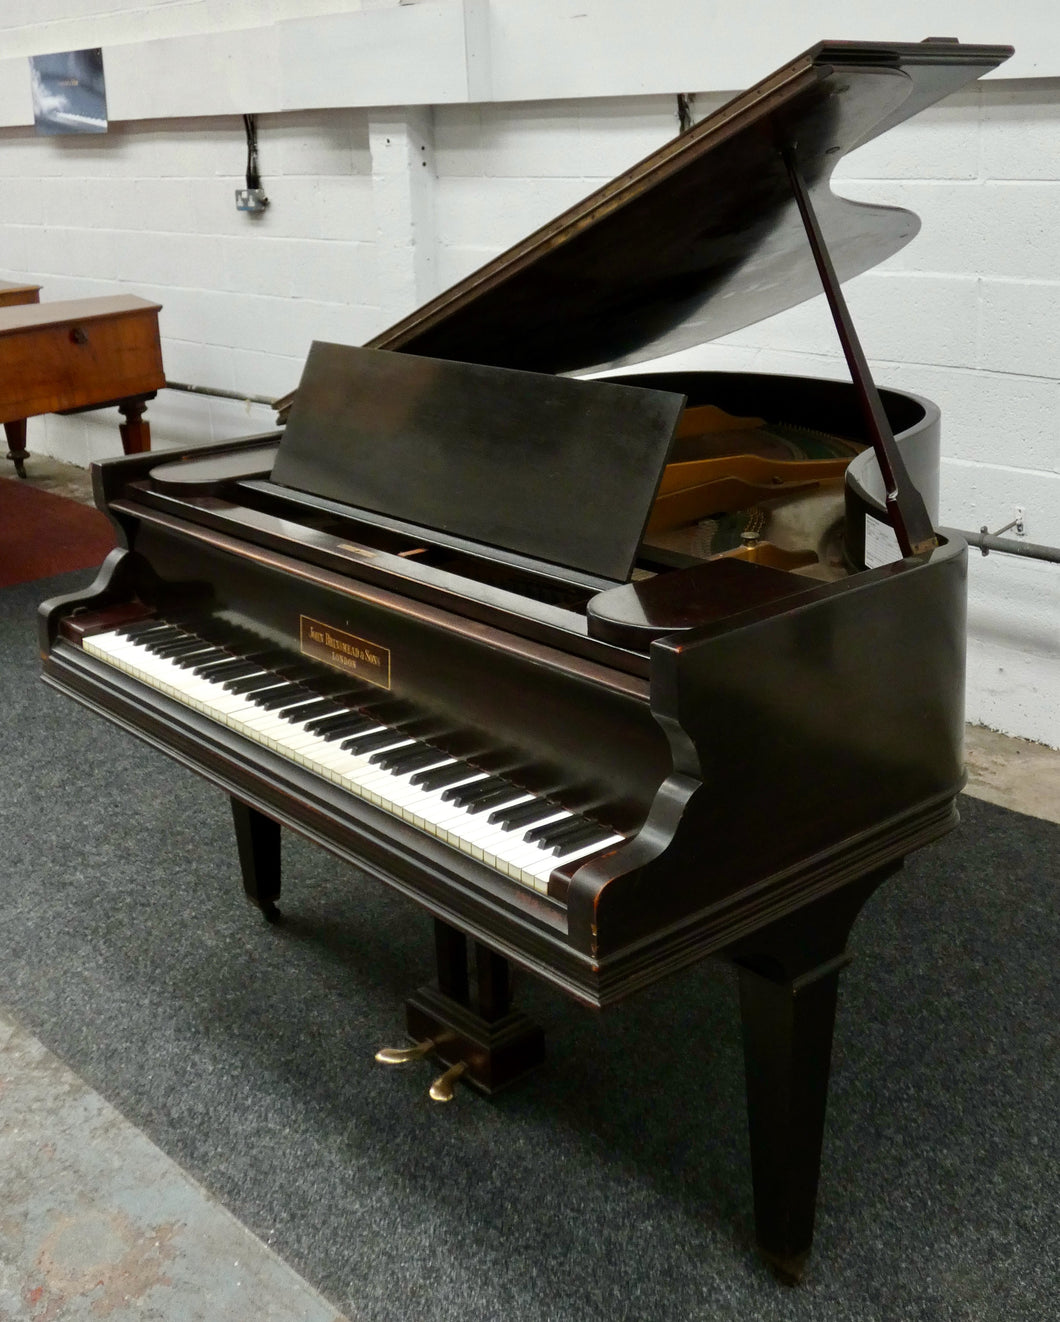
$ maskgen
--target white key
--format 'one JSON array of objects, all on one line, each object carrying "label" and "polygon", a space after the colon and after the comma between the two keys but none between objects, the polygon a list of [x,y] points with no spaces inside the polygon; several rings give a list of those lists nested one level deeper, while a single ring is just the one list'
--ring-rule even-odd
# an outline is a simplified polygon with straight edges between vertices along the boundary
[{"label": "white key", "polygon": [[550,855],[548,859],[537,865],[533,865],[526,869],[533,876],[547,880],[552,871],[584,857],[599,853],[622,841],[624,837],[617,833],[604,840],[594,844],[586,845],[572,851],[566,855],[556,856]]},{"label": "white key", "polygon": [[[291,681],[277,674],[274,683],[249,695],[225,690],[223,674],[216,679],[192,674],[193,667],[177,664],[191,653],[173,660],[148,651],[147,643],[106,631],[83,640],[86,651],[262,745],[328,779],[515,880],[545,894],[552,870],[597,854],[625,839],[617,832],[597,844],[587,845],[558,856],[522,838],[528,830],[573,816],[569,811],[542,805],[543,816],[510,829],[489,821],[491,813],[534,802],[535,797],[513,785],[510,797],[477,812],[443,799],[444,792],[485,779],[488,773],[475,771],[452,785],[429,790],[411,781],[416,775],[452,764],[456,759],[440,751],[436,761],[408,772],[384,770],[371,760],[377,753],[414,744],[413,740],[395,729],[393,743],[356,755],[336,741],[311,732],[297,718],[297,706],[317,701],[319,695],[307,693],[301,703],[294,694],[289,717],[280,717],[279,709],[265,710],[260,704],[270,690]],[[388,727],[381,724],[365,730],[363,734],[383,733]],[[264,666],[257,672],[261,677],[270,673]]]}]

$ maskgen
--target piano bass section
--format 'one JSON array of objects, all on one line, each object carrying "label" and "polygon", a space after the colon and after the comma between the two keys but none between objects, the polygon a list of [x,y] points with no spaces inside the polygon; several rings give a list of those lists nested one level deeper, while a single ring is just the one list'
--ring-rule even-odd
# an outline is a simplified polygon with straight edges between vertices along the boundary
[{"label": "piano bass section", "polygon": [[[916,233],[912,215],[837,200],[827,178],[842,153],[999,64],[1006,47],[825,43],[809,52],[364,348],[314,345],[285,432],[168,456],[129,456],[94,468],[97,498],[121,539],[89,590],[44,604],[40,617],[45,680],[199,771],[231,796],[244,887],[269,918],[277,916],[279,827],[289,825],[422,905],[435,922],[439,978],[407,1001],[410,1047],[383,1053],[391,1062],[430,1054],[447,1067],[434,1092],[447,1098],[457,1077],[491,1093],[541,1060],[542,1032],[510,1004],[511,962],[594,1007],[606,1006],[707,955],[732,961],[739,971],[758,1247],[785,1278],[800,1276],[811,1245],[837,985],[848,933],[864,901],[910,852],[953,827],[961,782],[965,546],[934,533],[940,416],[931,402],[874,386],[843,301],[840,280],[883,260]],[[648,373],[579,382],[558,373],[630,365],[726,332],[816,293],[824,282],[853,383],[705,372]],[[892,529],[897,549],[874,568],[866,563],[866,527]]]}]

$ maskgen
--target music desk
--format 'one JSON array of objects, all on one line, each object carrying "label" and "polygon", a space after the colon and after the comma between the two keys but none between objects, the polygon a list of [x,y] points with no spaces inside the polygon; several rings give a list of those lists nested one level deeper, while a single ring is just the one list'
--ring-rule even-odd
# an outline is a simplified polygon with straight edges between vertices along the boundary
[{"label": "music desk", "polygon": [[[157,321],[160,305],[138,297],[123,295],[44,303],[26,302],[5,307],[0,285],[0,419],[6,431],[11,458],[20,477],[25,476],[27,418],[48,413],[68,414],[116,405],[123,418],[119,429],[125,454],[150,450],[150,428],[143,416],[147,402],[165,384]],[[29,290],[33,287],[7,286],[7,290]]]}]

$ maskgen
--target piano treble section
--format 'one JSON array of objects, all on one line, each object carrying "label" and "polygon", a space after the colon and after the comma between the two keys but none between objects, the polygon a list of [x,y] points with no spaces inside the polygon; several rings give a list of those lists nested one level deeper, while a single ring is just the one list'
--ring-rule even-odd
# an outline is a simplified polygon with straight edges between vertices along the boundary
[{"label": "piano treble section", "polygon": [[422,713],[373,689],[296,658],[218,644],[180,625],[157,618],[86,636],[84,650],[120,671],[305,768],[531,889],[546,893],[552,872],[589,859],[623,842],[625,836],[585,814],[562,806],[562,791],[548,796],[527,792],[509,770],[500,775],[464,758],[448,754],[439,742],[416,737],[413,732],[424,723]]}]

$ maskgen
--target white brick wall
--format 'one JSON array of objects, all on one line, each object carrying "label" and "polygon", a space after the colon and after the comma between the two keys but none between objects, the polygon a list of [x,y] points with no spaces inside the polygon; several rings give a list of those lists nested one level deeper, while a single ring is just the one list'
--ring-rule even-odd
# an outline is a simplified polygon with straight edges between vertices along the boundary
[{"label": "white brick wall", "polygon": [[[242,124],[236,118],[112,125],[106,137],[43,139],[28,129],[0,129],[0,269],[6,278],[40,282],[44,300],[127,291],[155,299],[164,306],[160,319],[166,372],[172,379],[276,397],[294,386],[312,338],[362,341],[381,327],[376,281],[377,245],[367,119],[363,112],[344,110],[261,117],[261,163],[273,204],[260,219],[237,214],[233,196],[246,164]],[[269,425],[273,416],[267,408],[232,409],[165,391],[148,407],[155,446],[199,443]],[[29,448],[83,463],[114,451],[119,442],[112,417],[94,413],[83,417],[34,419],[29,423]]]},{"label": "white brick wall", "polygon": [[[166,370],[173,379],[266,395],[280,395],[295,384],[311,338],[360,343],[435,289],[447,286],[670,137],[676,129],[672,96],[653,95],[445,106],[407,111],[339,108],[260,115],[260,167],[272,205],[260,220],[236,214],[232,196],[245,167],[242,128],[236,115],[113,123],[106,138],[38,139],[28,127],[0,128],[0,278],[40,281],[47,300],[127,290],[159,300]],[[944,434],[943,518],[957,527],[1001,526],[1023,504],[1031,540],[1060,543],[1060,80],[984,82],[870,144],[841,165],[838,190],[854,198],[909,207],[924,220],[919,238],[884,266],[849,283],[848,297],[879,381],[928,395],[942,406]],[[1056,567],[975,553],[971,563],[969,716],[1060,747],[1060,583]],[[333,0],[211,0],[165,4],[80,0],[11,0],[0,8],[5,54],[192,34],[388,4]],[[846,373],[821,299],[678,358],[681,365],[842,376]],[[149,408],[157,447],[198,443],[267,427],[273,415],[265,409],[165,392]],[[117,450],[116,416],[31,420],[29,447],[81,462]],[[517,6],[507,0],[490,11],[502,28]],[[699,116],[724,97],[713,92],[699,95]]]}]

